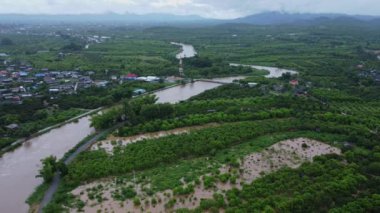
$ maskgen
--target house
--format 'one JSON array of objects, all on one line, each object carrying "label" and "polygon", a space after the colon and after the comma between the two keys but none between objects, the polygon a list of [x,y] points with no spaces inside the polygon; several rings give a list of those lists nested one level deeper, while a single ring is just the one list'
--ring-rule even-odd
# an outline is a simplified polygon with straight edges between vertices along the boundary
[{"label": "house", "polygon": [[33,78],[24,78],[26,79],[22,79],[21,82],[24,83],[33,83],[35,79]]},{"label": "house", "polygon": [[299,81],[297,80],[292,80],[289,82],[290,84],[291,85],[294,87],[299,85]]},{"label": "house", "polygon": [[107,86],[109,82],[104,80],[102,81],[95,81],[94,83],[96,87],[106,87]]},{"label": "house", "polygon": [[24,71],[20,71],[19,74],[20,77],[26,77],[30,74],[29,73]]},{"label": "house", "polygon": [[60,89],[58,88],[50,88],[49,91],[51,93],[59,93],[60,91]]},{"label": "house", "polygon": [[12,83],[10,82],[14,81],[10,78],[6,78],[8,79],[3,79],[2,82],[6,84],[8,83]]},{"label": "house", "polygon": [[251,82],[249,82],[248,85],[248,87],[252,88],[257,86],[257,83]]},{"label": "house", "polygon": [[43,80],[44,80],[44,82],[48,84],[52,84],[56,82],[55,80],[56,79],[48,76],[45,76]]},{"label": "house", "polygon": [[7,125],[6,128],[10,130],[14,130],[19,128],[19,125],[14,123],[13,124]]},{"label": "house", "polygon": [[25,94],[20,94],[20,95],[23,99],[28,98],[34,97],[33,96],[33,95],[29,93],[23,93]]},{"label": "house", "polygon": [[139,77],[135,80],[142,81],[147,81],[147,77]]},{"label": "house", "polygon": [[146,93],[146,90],[144,89],[136,89],[133,91],[133,95],[135,96],[140,95]]},{"label": "house", "polygon": [[298,87],[300,88],[296,88],[294,92],[295,95],[298,96],[308,96],[308,92],[306,88],[304,87]]},{"label": "house", "polygon": [[88,84],[92,84],[93,83],[92,79],[88,76],[84,76],[80,78],[79,81],[81,83]]},{"label": "house", "polygon": [[160,78],[155,76],[149,76],[145,77],[139,77],[135,80],[150,82],[155,82],[160,80]]},{"label": "house", "polygon": [[43,73],[38,73],[34,75],[36,76],[34,77],[39,78],[43,78],[47,75]]},{"label": "house", "polygon": [[115,75],[112,75],[111,78],[112,81],[115,81],[119,78]]},{"label": "house", "polygon": [[8,89],[0,89],[0,94],[5,94],[10,92],[10,90]]},{"label": "house", "polygon": [[279,92],[284,92],[285,88],[283,85],[276,85],[278,84],[272,86],[272,87],[274,91]]},{"label": "house", "polygon": [[54,76],[54,77],[61,74],[61,72],[57,71],[54,71],[50,72],[50,75]]},{"label": "house", "polygon": [[125,80],[136,80],[138,77],[138,75],[133,73],[128,73],[127,75],[122,78]]},{"label": "house", "polygon": [[20,96],[14,96],[11,94],[3,94],[3,97],[6,103],[11,104],[22,104],[22,102]]},{"label": "house", "polygon": [[20,76],[19,72],[12,72],[11,77],[14,78],[19,78]]},{"label": "house", "polygon": [[358,66],[357,64],[357,69],[363,69],[364,67],[364,65],[363,64],[359,64]]},{"label": "house", "polygon": [[8,75],[8,71],[4,70],[1,70],[0,73],[0,77],[7,77]]},{"label": "house", "polygon": [[20,92],[20,88],[18,87],[14,87],[16,88],[11,88],[11,92],[14,93],[19,93]]},{"label": "house", "polygon": [[146,81],[149,82],[158,81],[161,79],[159,77],[153,76],[147,76],[147,77]]},{"label": "house", "polygon": [[62,79],[65,77],[63,74],[59,74],[55,76],[57,77],[55,78]]}]

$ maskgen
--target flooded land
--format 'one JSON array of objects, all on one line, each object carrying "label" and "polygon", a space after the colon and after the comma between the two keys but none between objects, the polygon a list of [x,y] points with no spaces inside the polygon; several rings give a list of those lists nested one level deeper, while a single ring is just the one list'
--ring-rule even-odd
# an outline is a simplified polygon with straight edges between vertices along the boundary
[{"label": "flooded land", "polygon": [[[302,163],[312,161],[314,157],[327,154],[341,154],[340,150],[322,142],[306,138],[296,138],[278,142],[260,152],[252,153],[244,157],[240,163],[239,169],[232,168],[231,166],[225,165],[219,168],[221,175],[228,174],[238,171],[238,177],[234,183],[229,182],[217,182],[214,187],[210,188],[206,187],[204,181],[206,176],[210,176],[212,174],[205,174],[199,178],[199,184],[193,182],[188,184],[182,179],[183,187],[190,185],[194,185],[194,192],[187,195],[174,195],[173,190],[167,190],[150,195],[146,194],[142,189],[151,186],[130,182],[125,183],[122,187],[130,187],[136,190],[137,195],[141,200],[141,205],[136,205],[133,200],[120,201],[113,198],[114,191],[120,188],[120,184],[116,184],[116,179],[110,178],[106,180],[93,182],[79,187],[72,191],[72,194],[76,196],[85,203],[84,212],[95,213],[99,211],[119,212],[123,212],[127,209],[134,212],[150,212],[157,213],[171,211],[182,208],[193,209],[199,206],[202,199],[211,199],[215,193],[222,193],[233,188],[241,189],[243,184],[248,184],[260,177],[285,167],[295,168],[299,167]],[[102,197],[102,202],[92,198],[93,189],[97,188],[101,185],[102,189],[100,193]],[[171,208],[168,208],[166,204],[173,199],[177,200]],[[144,201],[153,199],[157,200],[157,204],[145,203]],[[71,209],[71,212],[76,212],[76,209]]]}]

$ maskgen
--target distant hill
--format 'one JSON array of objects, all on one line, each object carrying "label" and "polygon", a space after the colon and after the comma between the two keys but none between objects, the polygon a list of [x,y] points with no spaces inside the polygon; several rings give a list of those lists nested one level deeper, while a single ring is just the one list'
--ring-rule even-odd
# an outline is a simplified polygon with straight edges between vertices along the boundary
[{"label": "distant hill", "polygon": [[267,25],[290,24],[295,24],[308,23],[318,21],[340,20],[363,21],[371,21],[380,18],[379,16],[372,16],[356,15],[334,14],[321,14],[299,13],[292,13],[270,12],[266,12],[264,13],[256,14],[228,21],[231,23],[239,23],[259,25]]},{"label": "distant hill", "polygon": [[170,25],[187,26],[191,26],[227,24],[242,24],[265,25],[294,24],[309,24],[325,22],[348,23],[356,23],[366,22],[378,25],[380,24],[380,16],[351,15],[339,14],[322,14],[300,13],[265,12],[231,20],[208,19],[195,15],[191,15],[183,16],[179,15],[154,13],[141,15],[129,13],[123,14],[110,13],[104,14],[91,14],[69,15],[44,15],[4,14],[0,14],[0,23],[16,23],[39,24],[55,24],[66,23],[70,24],[75,23],[93,23],[114,24],[118,24],[154,26],[166,26]]},{"label": "distant hill", "polygon": [[149,14],[141,15],[128,13],[126,14],[121,14],[110,13],[106,14],[91,14],[69,15],[35,15],[13,14],[0,14],[0,23],[65,23],[110,23],[141,24],[145,24],[149,23],[154,24],[179,23],[190,22],[203,22],[208,20],[198,16],[194,15],[184,16],[168,14]]}]

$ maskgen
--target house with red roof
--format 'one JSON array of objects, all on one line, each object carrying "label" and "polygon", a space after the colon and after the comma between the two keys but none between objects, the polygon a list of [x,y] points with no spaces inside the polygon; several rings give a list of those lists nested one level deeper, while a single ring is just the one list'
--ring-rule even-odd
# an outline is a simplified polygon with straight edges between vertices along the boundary
[{"label": "house with red roof", "polygon": [[138,75],[133,73],[128,73],[128,74],[123,76],[123,80],[136,80],[138,77]]},{"label": "house with red roof", "polygon": [[294,87],[298,85],[299,85],[299,81],[297,80],[291,80],[289,83]]}]

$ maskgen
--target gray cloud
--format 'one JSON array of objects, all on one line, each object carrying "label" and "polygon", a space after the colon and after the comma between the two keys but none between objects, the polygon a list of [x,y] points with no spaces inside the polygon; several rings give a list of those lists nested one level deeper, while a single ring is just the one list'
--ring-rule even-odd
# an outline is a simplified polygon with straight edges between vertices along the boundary
[{"label": "gray cloud", "polygon": [[38,14],[42,13],[53,14],[99,13],[110,12],[122,13],[129,12],[142,14],[145,13],[171,13],[184,15],[195,14],[206,17],[221,18],[232,18],[267,11],[303,12],[320,13],[338,13],[357,14],[380,15],[380,0],[0,0],[0,13],[15,13]]}]

